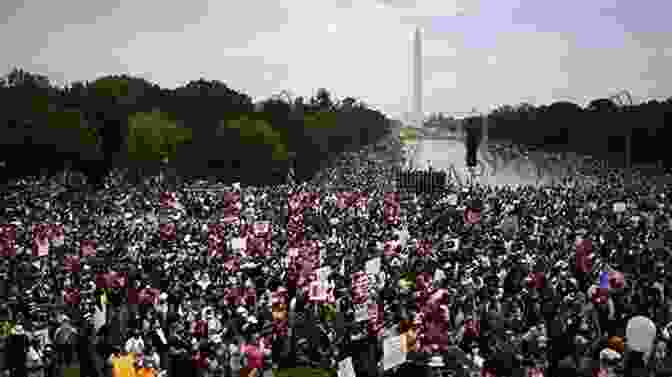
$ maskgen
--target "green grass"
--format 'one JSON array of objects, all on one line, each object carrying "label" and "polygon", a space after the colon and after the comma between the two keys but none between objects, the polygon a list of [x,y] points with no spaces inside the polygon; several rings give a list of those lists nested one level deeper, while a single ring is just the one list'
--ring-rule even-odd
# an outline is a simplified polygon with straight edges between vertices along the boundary
[{"label": "green grass", "polygon": [[79,366],[70,366],[72,367],[67,367],[64,369],[63,376],[66,377],[80,377],[80,370]]}]

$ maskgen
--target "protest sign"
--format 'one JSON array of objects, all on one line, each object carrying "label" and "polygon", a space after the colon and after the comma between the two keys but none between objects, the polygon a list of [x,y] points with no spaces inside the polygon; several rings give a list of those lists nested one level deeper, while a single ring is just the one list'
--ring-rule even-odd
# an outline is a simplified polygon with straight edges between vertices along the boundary
[{"label": "protest sign", "polygon": [[616,213],[620,213],[625,212],[626,208],[626,203],[622,202],[617,202],[613,204],[613,211]]},{"label": "protest sign", "polygon": [[390,337],[383,340],[383,369],[388,370],[402,364],[406,361],[406,354],[402,350],[402,343],[401,336],[396,336],[394,337]]},{"label": "protest sign", "polygon": [[338,377],[356,377],[353,366],[351,357],[348,357],[338,363]]},{"label": "protest sign", "polygon": [[355,322],[359,322],[368,320],[369,318],[369,308],[367,303],[362,303],[364,304],[355,304],[354,307]]},{"label": "protest sign", "polygon": [[635,316],[628,321],[626,329],[626,338],[629,349],[647,354],[651,352],[656,334],[656,327],[652,320],[643,316]]},{"label": "protest sign", "polygon": [[376,257],[371,259],[367,261],[365,267],[367,275],[368,274],[377,275],[380,273],[381,267],[381,259],[380,257]]},{"label": "protest sign", "polygon": [[246,250],[246,238],[244,237],[236,237],[231,240],[231,246],[233,250],[238,251],[242,251]]}]

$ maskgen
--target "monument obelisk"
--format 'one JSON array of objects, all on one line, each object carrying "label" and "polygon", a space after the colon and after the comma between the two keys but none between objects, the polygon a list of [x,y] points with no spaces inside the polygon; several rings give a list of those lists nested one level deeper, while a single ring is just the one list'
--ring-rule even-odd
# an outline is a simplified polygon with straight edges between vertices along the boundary
[{"label": "monument obelisk", "polygon": [[[416,27],[413,39],[412,48],[412,73],[411,77],[412,85],[411,126],[418,129],[421,129],[423,125],[422,100],[422,53],[420,28]],[[419,136],[414,147],[413,156],[414,162],[412,166],[417,169],[421,169],[423,164],[419,157],[422,155],[421,150],[423,141],[421,135],[417,135]]]},{"label": "monument obelisk", "polygon": [[413,105],[412,110],[414,126],[418,128],[421,128],[423,124],[422,99],[423,94],[422,91],[422,55],[421,36],[420,29],[416,28],[414,35],[413,46]]}]

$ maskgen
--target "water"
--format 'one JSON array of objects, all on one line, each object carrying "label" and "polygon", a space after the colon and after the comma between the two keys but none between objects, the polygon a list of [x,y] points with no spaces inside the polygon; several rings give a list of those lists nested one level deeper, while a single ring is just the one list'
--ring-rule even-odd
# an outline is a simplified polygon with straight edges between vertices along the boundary
[{"label": "water", "polygon": [[[556,178],[547,173],[539,179],[539,170],[536,164],[530,160],[516,159],[509,161],[504,161],[501,157],[495,156],[487,152],[479,151],[479,159],[483,164],[482,168],[477,168],[477,173],[482,175],[476,179],[479,183],[496,186],[509,185],[513,186],[524,185],[550,184]],[[466,147],[462,142],[456,139],[426,139],[419,139],[413,163],[418,169],[427,169],[431,160],[431,167],[436,170],[445,170],[450,172],[453,168],[461,183],[468,183],[469,175],[466,164]]]}]

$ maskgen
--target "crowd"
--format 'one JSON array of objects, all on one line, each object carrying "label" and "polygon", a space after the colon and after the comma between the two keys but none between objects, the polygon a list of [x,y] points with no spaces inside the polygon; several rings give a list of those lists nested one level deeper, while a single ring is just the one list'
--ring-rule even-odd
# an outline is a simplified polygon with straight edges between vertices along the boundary
[{"label": "crowd", "polygon": [[[183,184],[168,188],[153,179],[136,186],[113,177],[95,194],[65,187],[43,177],[22,178],[1,192],[0,247],[2,254],[2,369],[12,376],[58,376],[76,364],[81,376],[263,376],[275,371],[278,375],[301,376],[307,369],[349,372],[342,360],[349,360],[357,377],[448,371],[456,375],[522,376],[537,373],[554,376],[672,373],[667,324],[672,321],[672,292],[668,275],[672,237],[672,216],[666,183],[650,177],[624,175],[618,170],[585,171],[587,179],[547,186],[498,187],[454,184],[423,194],[396,191],[394,180],[398,159],[373,149],[350,154],[308,183],[260,187]],[[651,322],[655,330],[649,346],[626,334],[632,326],[642,334]],[[387,339],[399,339],[403,361],[390,361]]]}]

